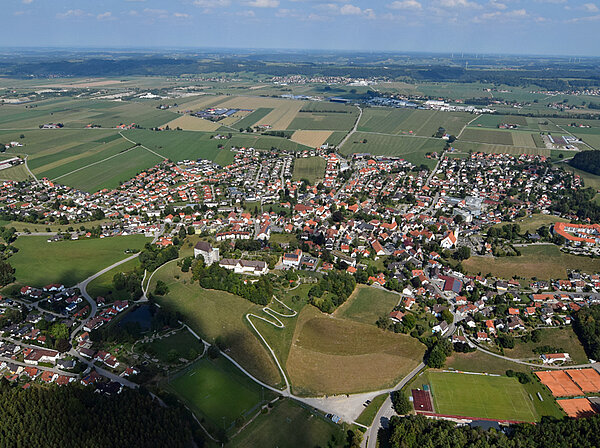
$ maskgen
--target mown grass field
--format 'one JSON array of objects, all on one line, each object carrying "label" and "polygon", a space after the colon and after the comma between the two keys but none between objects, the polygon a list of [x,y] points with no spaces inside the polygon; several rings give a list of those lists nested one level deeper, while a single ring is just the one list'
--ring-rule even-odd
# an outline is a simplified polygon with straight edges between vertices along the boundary
[{"label": "mown grass field", "polygon": [[511,132],[507,130],[494,130],[468,127],[461,135],[460,140],[465,141],[483,143],[505,145],[510,146],[514,145],[513,137]]},{"label": "mown grass field", "polygon": [[263,389],[238,370],[225,358],[220,357],[214,360],[203,358],[170,379],[168,387],[176,393],[195,413],[199,414],[199,418],[204,417],[211,423],[212,428],[219,428],[228,429],[238,417],[247,416],[263,401],[263,397],[271,395],[265,394]]},{"label": "mown grass field", "polygon": [[240,120],[231,125],[233,127],[236,129],[240,129],[254,126],[255,125],[262,124],[261,120],[271,112],[273,111],[273,108],[258,108]]},{"label": "mown grass field", "polygon": [[67,286],[71,286],[118,261],[127,258],[130,254],[123,253],[127,249],[142,249],[147,240],[144,236],[136,235],[135,236],[113,237],[98,239],[86,239],[74,241],[47,242],[47,237],[33,236],[23,236],[18,238],[14,244],[20,251],[10,258],[10,262],[16,270],[16,281],[31,286],[40,287],[52,283],[61,283]]},{"label": "mown grass field", "polygon": [[579,269],[588,273],[596,273],[600,271],[600,265],[597,260],[587,257],[583,257],[562,253],[555,245],[534,245],[536,246],[519,247],[522,255],[518,257],[506,257],[496,258],[475,256],[463,261],[463,267],[470,273],[480,273],[485,274],[490,273],[494,276],[509,279],[515,276],[530,278],[536,277],[543,280],[567,278],[567,269]]},{"label": "mown grass field", "polygon": [[125,273],[130,272],[140,266],[139,258],[135,258],[116,267],[96,278],[88,284],[87,289],[88,294],[93,298],[100,296],[105,298],[109,302],[120,300],[129,299],[129,293],[123,290],[122,291],[116,290],[113,286],[113,278],[118,273]]},{"label": "mown grass field", "polygon": [[567,352],[576,364],[584,364],[588,362],[587,356],[577,336],[571,326],[567,327],[560,327],[544,329],[539,330],[541,335],[541,339],[539,343],[529,342],[525,343],[521,342],[519,338],[516,339],[516,344],[514,349],[505,349],[505,356],[518,359],[525,358],[532,358],[539,359],[539,354],[534,353],[534,348],[542,346],[550,346],[560,350],[562,352]]},{"label": "mown grass field", "polygon": [[0,171],[0,180],[4,180],[23,181],[31,178],[26,168],[25,164],[21,164],[10,168],[5,169]]},{"label": "mown grass field", "polygon": [[170,362],[170,355],[172,351],[177,353],[178,358],[184,358],[191,362],[198,356],[202,354],[204,350],[204,344],[200,341],[185,328],[170,335],[153,341],[136,348],[136,350],[147,353],[165,363]]},{"label": "mown grass field", "polygon": [[429,371],[425,376],[431,388],[435,411],[440,414],[497,419],[514,420],[532,422],[539,420],[533,401],[516,378],[475,375]]},{"label": "mown grass field", "polygon": [[549,157],[551,154],[551,150],[541,147],[524,147],[510,146],[499,144],[490,144],[473,142],[463,141],[462,136],[461,139],[454,142],[452,146],[463,152],[468,152],[499,153],[518,155],[522,154],[541,155]]},{"label": "mown grass field", "polygon": [[293,342],[286,365],[295,393],[310,395],[365,392],[391,386],[415,367],[422,359],[425,347],[410,336],[383,331],[373,326],[321,314],[314,307],[306,307],[300,313],[294,334]]},{"label": "mown grass field", "polygon": [[157,297],[158,304],[168,309],[179,312],[184,316],[184,321],[199,335],[212,343],[219,339],[227,349],[227,353],[251,373],[268,384],[275,385],[280,384],[282,380],[275,364],[270,355],[249,327],[245,320],[245,316],[248,312],[261,313],[261,308],[242,298],[222,291],[205,290],[196,284],[190,284],[191,275],[180,272],[174,261],[160,268],[154,276],[150,286],[150,291],[154,289],[157,280],[164,280],[169,289],[169,293],[162,297]]},{"label": "mown grass field", "polygon": [[382,316],[387,316],[398,303],[400,300],[401,296],[378,288],[361,285],[357,285],[356,289],[351,296],[335,313],[336,316],[347,318],[359,322],[374,325],[378,318]]},{"label": "mown grass field", "polygon": [[368,108],[363,111],[363,115],[359,123],[358,130],[362,131],[396,135],[409,133],[411,130],[414,135],[429,137],[436,133],[439,127],[445,128],[447,133],[454,135],[458,135],[464,126],[476,116],[470,114],[461,112],[446,112],[426,110],[394,109],[384,108]]},{"label": "mown grass field", "polygon": [[[435,167],[437,160],[427,158],[425,153],[432,152],[441,152],[445,144],[445,140],[439,139],[405,136],[383,135],[360,132],[356,132],[346,142],[341,149],[342,153],[347,155],[355,153],[370,153],[374,155],[388,155],[400,157],[418,166],[424,164],[431,168]],[[367,143],[361,143],[366,139]]]},{"label": "mown grass field", "polygon": [[314,185],[318,179],[323,179],[325,171],[326,161],[321,157],[309,157],[307,158],[296,158],[294,161],[293,175],[291,179],[296,180],[307,179]]},{"label": "mown grass field", "polygon": [[522,233],[528,231],[531,233],[537,232],[535,231],[542,226],[551,226],[558,222],[571,222],[564,218],[558,217],[553,215],[537,214],[531,215],[533,216],[523,218],[519,218],[510,223],[506,222],[501,223],[494,226],[495,227],[501,227],[507,224],[518,224],[520,227]]},{"label": "mown grass field", "polygon": [[285,448],[330,446],[338,448],[344,446],[345,435],[341,427],[319,415],[314,414],[304,407],[288,399],[284,399],[276,402],[272,409],[266,414],[261,414],[238,435],[232,438],[228,446],[241,448],[252,447],[272,447]]}]

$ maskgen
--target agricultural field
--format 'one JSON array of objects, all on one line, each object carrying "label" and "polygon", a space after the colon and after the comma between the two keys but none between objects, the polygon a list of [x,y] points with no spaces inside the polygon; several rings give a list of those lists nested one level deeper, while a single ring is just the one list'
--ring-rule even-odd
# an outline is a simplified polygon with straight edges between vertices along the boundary
[{"label": "agricultural field", "polygon": [[318,148],[326,142],[327,142],[331,135],[333,131],[306,130],[297,130],[292,134],[290,138],[291,140],[313,148]]},{"label": "agricultural field", "polygon": [[175,354],[177,359],[182,358],[192,361],[197,357],[203,354],[204,350],[204,344],[199,340],[190,332],[185,328],[176,332],[144,344],[140,345],[136,345],[136,350],[142,352],[147,353],[154,358],[154,357],[165,363],[172,362],[171,356]]},{"label": "agricultural field", "polygon": [[498,153],[517,155],[525,154],[538,155],[549,157],[553,151],[542,147],[521,147],[491,144],[463,141],[462,136],[461,139],[454,142],[452,146],[462,152],[469,152]]},{"label": "agricultural field", "polygon": [[327,138],[328,139],[324,142],[330,145],[337,146],[338,146],[346,135],[348,133],[339,131],[335,131]]},{"label": "agricultural field", "polygon": [[273,109],[268,114],[253,123],[260,121],[260,124],[270,125],[273,130],[283,130],[287,129],[296,116],[299,111],[303,106],[305,102],[294,100],[290,100],[260,97],[246,97],[238,96],[230,99],[220,104],[221,107],[245,109],[250,109],[255,110],[261,108],[269,108]]},{"label": "agricultural field", "polygon": [[319,414],[311,412],[308,408],[287,399],[279,399],[266,414],[261,414],[238,435],[232,438],[228,446],[233,448],[262,447],[294,448],[299,447],[316,447],[325,446],[339,448],[344,446],[345,434],[341,427],[326,419]]},{"label": "agricultural field", "polygon": [[31,177],[24,163],[10,168],[5,169],[0,171],[0,180],[4,180],[23,181],[31,178]]},{"label": "agricultural field", "polygon": [[210,132],[215,131],[221,127],[220,123],[215,122],[201,118],[186,114],[178,117],[162,126],[164,128],[169,127],[170,129],[174,129],[181,128],[182,130],[195,131],[208,131]]},{"label": "agricultural field", "polygon": [[597,261],[591,258],[562,253],[555,245],[548,244],[523,247],[518,248],[523,255],[517,257],[503,257],[497,258],[474,256],[462,262],[463,266],[467,272],[475,274],[481,272],[483,276],[489,273],[494,276],[509,279],[515,276],[526,278],[531,278],[535,277],[541,280],[547,280],[567,277],[567,269],[578,269],[590,273],[600,272],[600,266]]},{"label": "agricultural field", "polygon": [[326,165],[326,161],[321,157],[310,157],[306,158],[296,158],[294,161],[293,175],[291,179],[296,180],[307,179],[314,185],[318,179],[322,179],[324,176]]},{"label": "agricultural field", "polygon": [[430,137],[436,133],[439,127],[445,128],[447,133],[454,135],[458,135],[466,124],[475,118],[473,115],[461,112],[447,112],[423,110],[376,108],[368,108],[363,111],[363,115],[358,126],[358,131],[379,133],[397,135],[410,133],[419,136]]},{"label": "agricultural field", "polygon": [[335,315],[362,323],[374,325],[378,318],[382,316],[387,316],[398,303],[401,297],[400,295],[378,288],[361,285],[357,285],[356,289],[346,302],[342,306],[336,310]]},{"label": "agricultural field", "polygon": [[148,240],[144,236],[136,235],[132,236],[111,237],[100,239],[86,239],[74,241],[70,240],[48,243],[47,237],[35,236],[21,236],[13,244],[20,250],[9,259],[16,271],[16,281],[30,286],[41,287],[51,283],[61,283],[67,286],[72,286],[108,266],[129,256],[124,251],[128,249],[140,250]]},{"label": "agricultural field", "polygon": [[518,359],[530,358],[539,359],[539,355],[532,351],[537,347],[546,346],[550,346],[555,348],[562,352],[567,352],[575,364],[584,364],[588,362],[587,356],[577,336],[571,326],[566,327],[560,327],[544,329],[540,329],[541,339],[538,343],[531,342],[523,343],[517,337],[515,349],[505,349],[505,356]]},{"label": "agricultural field", "polygon": [[216,106],[224,101],[230,97],[223,95],[201,95],[186,98],[178,99],[178,105],[175,110],[179,113],[194,112],[205,109],[209,107]]},{"label": "agricultural field", "polygon": [[501,376],[470,375],[466,374],[429,371],[425,376],[431,388],[435,412],[440,414],[531,422],[538,421],[539,417],[532,401],[540,399],[530,397],[517,379]]},{"label": "agricultural field", "polygon": [[400,136],[373,134],[361,132],[356,132],[351,137],[344,145],[341,149],[342,154],[349,155],[355,153],[370,153],[376,155],[388,155],[400,157],[418,166],[424,164],[431,168],[436,166],[437,160],[427,158],[426,153],[436,152],[440,153],[444,149],[445,141],[441,139],[425,138],[409,136]]},{"label": "agricultural field", "polygon": [[312,307],[306,307],[301,312],[298,318],[292,344],[286,366],[295,393],[309,395],[365,392],[391,386],[415,367],[422,359],[426,347],[410,336],[383,331],[373,326],[335,317],[325,316]]},{"label": "agricultural field", "polygon": [[460,138],[463,141],[492,144],[500,145],[513,146],[514,144],[512,132],[505,130],[494,130],[475,128],[470,127],[465,129]]},{"label": "agricultural field", "polygon": [[198,334],[206,340],[212,343],[219,339],[227,349],[227,353],[251,373],[268,384],[275,385],[280,384],[281,380],[280,374],[270,355],[247,324],[245,320],[245,315],[250,312],[261,314],[261,308],[242,298],[222,291],[204,290],[196,284],[191,284],[191,275],[182,273],[174,261],[165,265],[158,270],[152,279],[150,290],[154,289],[157,280],[163,280],[169,288],[168,294],[162,297],[157,297],[157,302],[162,306],[170,310],[180,312],[185,318],[185,322]]},{"label": "agricultural field", "polygon": [[288,127],[288,129],[307,130],[329,130],[350,131],[354,125],[358,115],[356,110],[351,113],[339,113],[317,112],[312,112],[300,111],[297,116]]},{"label": "agricultural field", "polygon": [[257,125],[262,123],[263,118],[273,111],[273,108],[258,108],[240,120],[231,125],[237,129],[243,129]]},{"label": "agricultural field", "polygon": [[206,358],[200,360],[176,374],[171,376],[167,387],[181,398],[200,418],[204,418],[210,423],[209,427],[214,430],[220,428],[228,430],[240,416],[246,418],[254,413],[265,399],[273,397],[271,392],[265,393],[265,390],[242,373],[225,358],[220,357],[213,360]]}]

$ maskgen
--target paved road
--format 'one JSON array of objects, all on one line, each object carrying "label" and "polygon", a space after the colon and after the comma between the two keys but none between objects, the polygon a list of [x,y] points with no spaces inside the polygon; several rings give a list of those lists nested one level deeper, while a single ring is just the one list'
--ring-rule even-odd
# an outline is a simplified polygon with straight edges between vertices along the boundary
[{"label": "paved road", "polygon": [[356,131],[361,118],[363,113],[363,109],[358,106],[357,107],[359,110],[359,115],[354,125],[354,126],[351,130],[344,138],[337,147],[341,149],[346,142]]},{"label": "paved road", "polygon": [[[388,394],[388,396],[376,415],[372,425],[365,433],[365,435],[362,446],[368,448],[376,448],[377,442],[377,436],[378,432],[381,427],[386,427],[390,419],[395,413],[392,407],[391,398],[391,394]],[[422,362],[414,369],[399,383],[392,390],[400,390],[425,368],[425,364]]]}]

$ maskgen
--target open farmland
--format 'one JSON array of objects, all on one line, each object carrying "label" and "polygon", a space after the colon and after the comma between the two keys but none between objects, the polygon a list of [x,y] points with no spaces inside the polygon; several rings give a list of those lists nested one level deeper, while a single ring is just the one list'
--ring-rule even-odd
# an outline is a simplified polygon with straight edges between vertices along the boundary
[{"label": "open farmland", "polygon": [[370,153],[376,155],[388,155],[400,157],[418,166],[422,164],[432,167],[436,166],[436,160],[427,158],[425,153],[436,152],[440,153],[444,148],[445,140],[439,139],[405,136],[398,136],[374,134],[363,132],[356,132],[351,137],[344,145],[341,149],[342,153],[347,155],[355,153]]},{"label": "open farmland", "polygon": [[5,169],[0,171],[0,180],[8,180],[21,181],[29,179],[31,177],[24,163],[10,168]]},{"label": "open farmland", "polygon": [[551,150],[544,147],[525,147],[509,146],[501,144],[489,144],[463,141],[461,136],[461,140],[456,141],[451,145],[455,148],[463,152],[469,152],[500,153],[516,155],[524,154],[537,155],[542,155],[548,157],[551,155]]},{"label": "open farmland", "polygon": [[130,293],[126,290],[116,290],[113,285],[113,278],[118,273],[124,273],[131,272],[140,266],[139,258],[134,258],[134,259],[124,263],[99,276],[89,283],[87,287],[88,294],[94,299],[100,296],[105,298],[107,302],[112,302],[116,300],[130,300]]},{"label": "open farmland", "polygon": [[214,131],[221,127],[219,123],[186,114],[179,117],[163,125],[162,127],[168,127],[172,129],[181,128],[182,130],[197,131]]},{"label": "open farmland", "polygon": [[388,315],[401,299],[400,295],[378,288],[358,285],[351,296],[335,313],[337,316],[346,318],[360,322],[374,325],[379,317]]},{"label": "open farmland", "polygon": [[210,107],[219,105],[222,102],[229,98],[228,96],[224,95],[201,95],[180,99],[178,101],[178,105],[175,109],[178,113],[191,112],[195,112]]},{"label": "open farmland", "polygon": [[293,180],[298,180],[305,179],[309,180],[312,184],[316,183],[318,179],[322,179],[324,177],[326,162],[322,157],[310,157],[306,158],[298,158],[294,160]]},{"label": "open farmland", "polygon": [[240,120],[231,125],[236,129],[246,129],[246,128],[261,124],[263,123],[263,118],[273,111],[273,108],[258,108]]},{"label": "open farmland", "polygon": [[539,419],[532,400],[517,379],[501,376],[470,375],[466,374],[429,371],[426,376],[431,388],[435,411],[440,414],[449,415],[534,422]]},{"label": "open farmland", "polygon": [[[184,317],[184,321],[196,332],[212,344],[218,337],[227,349],[227,353],[251,373],[268,384],[275,385],[281,383],[281,378],[276,366],[270,355],[246,323],[245,316],[249,311],[260,315],[260,307],[240,297],[221,291],[205,290],[198,286],[190,283],[191,276],[187,274],[182,274],[175,262],[162,266],[153,278],[149,290],[153,290],[157,280],[163,280],[169,288],[169,293],[162,297],[157,297],[158,304],[170,310],[181,313]],[[182,277],[175,280],[175,275]]]},{"label": "open farmland", "polygon": [[137,235],[133,236],[113,237],[99,239],[87,239],[75,241],[70,240],[48,243],[47,237],[33,236],[20,236],[14,244],[20,251],[9,259],[16,271],[16,280],[21,283],[36,287],[41,287],[51,283],[61,283],[67,286],[71,286],[108,266],[129,256],[123,252],[127,249],[141,249],[147,241],[144,236]]},{"label": "open farmland", "polygon": [[[261,108],[269,108],[274,109],[262,118],[259,118],[260,124],[270,125],[273,130],[286,130],[304,104],[302,101],[279,99],[259,97],[239,97],[234,97],[220,104],[221,107],[245,109],[250,109],[255,110]],[[249,119],[252,114],[245,118]]]},{"label": "open farmland", "polygon": [[373,326],[338,318],[323,315],[312,307],[306,307],[300,313],[286,367],[296,393],[311,395],[364,392],[391,386],[419,364],[426,348],[410,336],[383,331]]},{"label": "open farmland", "polygon": [[600,266],[597,261],[591,258],[562,253],[556,246],[549,244],[523,247],[519,248],[523,255],[516,257],[505,257],[497,258],[474,256],[462,262],[467,272],[472,273],[481,272],[483,276],[488,273],[501,278],[510,278],[517,276],[528,278],[536,277],[542,280],[567,278],[567,269],[579,269],[591,273],[600,272]]},{"label": "open farmland", "polygon": [[328,140],[332,133],[332,131],[305,130],[304,130],[296,130],[292,135],[290,139],[294,141],[313,148],[317,148],[324,144]]},{"label": "open farmland", "polygon": [[363,111],[363,114],[357,130],[362,131],[396,135],[411,133],[415,135],[429,137],[436,133],[439,127],[445,128],[447,133],[454,135],[458,135],[465,125],[475,117],[471,114],[459,112],[447,112],[424,110],[400,109],[378,108],[368,108]]},{"label": "open farmland", "polygon": [[347,113],[308,112],[300,111],[297,116],[288,127],[288,129],[317,130],[331,130],[350,131],[357,119],[357,111],[352,111],[352,110]]},{"label": "open farmland", "polygon": [[497,144],[511,146],[514,144],[511,131],[505,130],[493,130],[469,127],[463,131],[460,140],[465,141],[482,143],[493,144]]}]

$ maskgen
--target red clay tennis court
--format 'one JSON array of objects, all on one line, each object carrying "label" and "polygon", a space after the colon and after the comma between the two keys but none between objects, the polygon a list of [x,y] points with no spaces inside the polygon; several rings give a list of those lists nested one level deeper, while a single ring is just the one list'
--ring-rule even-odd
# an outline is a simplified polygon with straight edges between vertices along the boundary
[{"label": "red clay tennis court", "polygon": [[576,398],[574,399],[569,399],[557,400],[558,403],[568,416],[577,418],[588,417],[596,413],[596,412],[589,400],[586,398]]},{"label": "red clay tennis court", "polygon": [[591,368],[586,369],[568,370],[567,369],[567,373],[578,386],[586,393],[600,392],[600,374],[596,370]]},{"label": "red clay tennis court", "polygon": [[557,370],[555,371],[546,371],[534,372],[536,374],[543,384],[547,386],[555,397],[563,397],[580,395],[584,392],[576,385],[564,370]]},{"label": "red clay tennis court", "polygon": [[433,406],[432,399],[430,392],[428,391],[414,389],[412,390],[413,404],[414,408],[416,412],[434,412]]}]

